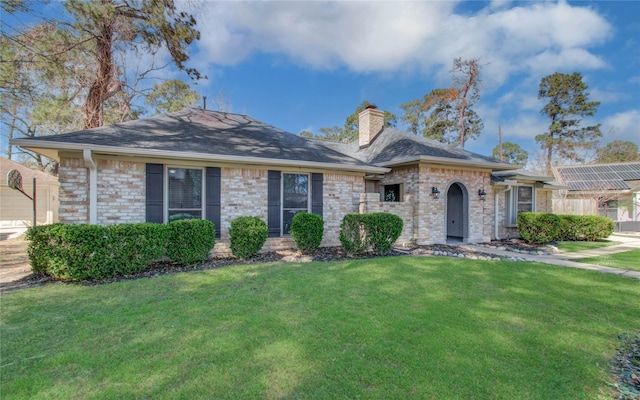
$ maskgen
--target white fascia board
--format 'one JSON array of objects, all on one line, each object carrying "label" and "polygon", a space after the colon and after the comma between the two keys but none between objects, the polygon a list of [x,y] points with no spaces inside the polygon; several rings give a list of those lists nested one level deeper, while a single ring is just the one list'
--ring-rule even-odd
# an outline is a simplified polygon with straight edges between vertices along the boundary
[{"label": "white fascia board", "polygon": [[284,159],[279,159],[198,153],[157,150],[153,149],[135,149],[107,146],[100,146],[84,144],[69,143],[43,142],[34,143],[32,140],[13,140],[11,144],[39,153],[48,153],[48,150],[70,150],[83,151],[88,148],[95,154],[109,154],[118,155],[141,156],[156,158],[180,160],[195,160],[213,162],[219,162],[263,165],[312,168],[382,174],[389,172],[389,168],[381,167],[305,161]]},{"label": "white fascia board", "polygon": [[520,169],[521,167],[503,163],[481,162],[465,160],[461,160],[453,158],[424,156],[417,156],[413,157],[408,157],[391,162],[381,163],[380,165],[384,167],[390,167],[414,163],[429,163],[441,165],[454,166],[477,167],[496,171],[513,170]]}]

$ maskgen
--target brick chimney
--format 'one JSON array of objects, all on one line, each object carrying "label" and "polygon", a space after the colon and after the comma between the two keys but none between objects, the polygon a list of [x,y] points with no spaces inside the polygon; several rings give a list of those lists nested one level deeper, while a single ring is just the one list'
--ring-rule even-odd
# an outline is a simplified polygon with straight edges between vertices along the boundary
[{"label": "brick chimney", "polygon": [[360,148],[368,146],[372,142],[376,135],[382,131],[384,124],[384,112],[379,110],[374,105],[370,105],[359,114],[359,144]]}]

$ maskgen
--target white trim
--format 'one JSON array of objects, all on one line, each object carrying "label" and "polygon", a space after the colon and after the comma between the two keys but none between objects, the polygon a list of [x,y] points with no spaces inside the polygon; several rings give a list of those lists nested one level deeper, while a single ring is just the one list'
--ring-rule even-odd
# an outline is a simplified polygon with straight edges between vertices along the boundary
[{"label": "white trim", "polygon": [[85,164],[89,170],[89,224],[97,224],[97,174],[97,165],[93,157],[91,149],[83,149],[83,156]]},{"label": "white trim", "polygon": [[163,174],[163,219],[164,223],[169,223],[169,170],[172,168],[179,169],[200,170],[202,174],[201,185],[201,212],[200,219],[205,219],[206,201],[206,187],[205,183],[206,179],[206,169],[203,167],[181,166],[182,165],[165,164]]},{"label": "white trim", "polygon": [[271,166],[306,167],[345,171],[353,171],[369,173],[386,173],[390,171],[389,168],[365,165],[351,165],[340,163],[315,162],[298,160],[267,158],[211,154],[182,151],[171,151],[151,149],[136,148],[132,149],[109,146],[100,146],[84,144],[49,142],[36,142],[32,140],[24,139],[14,139],[11,144],[33,151],[40,153],[39,149],[74,150],[91,149],[94,153],[99,152],[103,154],[142,156],[147,156],[157,158],[183,160],[200,160],[210,162],[225,162]]}]

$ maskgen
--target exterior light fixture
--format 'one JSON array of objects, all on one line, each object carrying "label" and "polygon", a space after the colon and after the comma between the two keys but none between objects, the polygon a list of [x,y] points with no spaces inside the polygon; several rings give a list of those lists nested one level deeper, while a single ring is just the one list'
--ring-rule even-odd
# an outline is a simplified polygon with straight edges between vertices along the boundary
[{"label": "exterior light fixture", "polygon": [[431,193],[434,198],[434,199],[438,199],[440,194],[440,192],[438,188],[434,186],[435,187],[432,187]]},{"label": "exterior light fixture", "polygon": [[485,201],[486,200],[486,196],[487,194],[483,188],[478,190],[478,194],[480,198],[481,201]]}]

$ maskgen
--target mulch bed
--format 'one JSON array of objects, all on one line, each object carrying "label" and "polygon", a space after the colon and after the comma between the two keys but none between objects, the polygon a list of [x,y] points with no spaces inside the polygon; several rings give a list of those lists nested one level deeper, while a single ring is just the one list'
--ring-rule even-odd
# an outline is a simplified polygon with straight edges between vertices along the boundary
[{"label": "mulch bed", "polygon": [[[78,284],[91,286],[136,279],[147,278],[169,274],[183,272],[200,271],[236,265],[255,264],[278,262],[308,262],[312,261],[329,262],[358,259],[368,259],[382,256],[371,252],[356,256],[345,253],[341,246],[335,247],[322,247],[313,252],[306,254],[293,250],[260,253],[245,260],[240,259],[230,255],[216,255],[206,262],[195,266],[185,266],[168,262],[158,262],[151,265],[145,270],[136,274],[95,281],[86,281]],[[421,246],[396,247],[384,257],[411,255],[417,256],[434,255],[446,255],[454,257],[476,257],[480,259],[496,259],[491,254],[451,245],[439,244]],[[38,276],[32,274],[16,281],[3,284],[1,290],[5,292],[24,288],[40,286],[57,280],[47,276]],[[521,241],[507,240],[485,244],[494,247],[502,247],[515,250],[531,250],[537,248]]]}]

